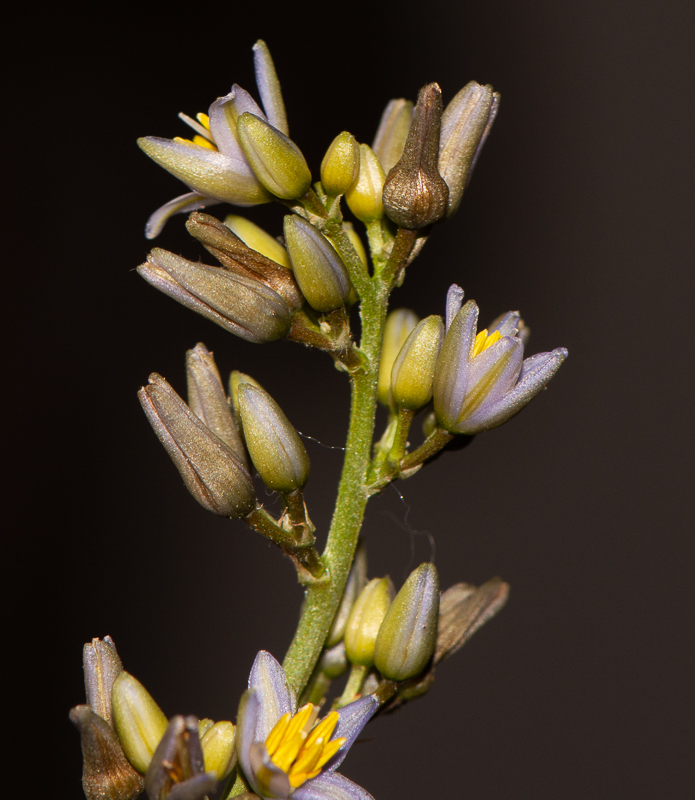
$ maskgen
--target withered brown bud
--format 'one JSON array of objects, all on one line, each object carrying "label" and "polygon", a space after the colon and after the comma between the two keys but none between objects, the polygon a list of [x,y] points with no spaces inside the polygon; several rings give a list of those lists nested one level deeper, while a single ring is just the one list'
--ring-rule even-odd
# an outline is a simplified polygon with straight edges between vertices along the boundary
[{"label": "withered brown bud", "polygon": [[411,125],[401,159],[389,173],[384,186],[383,201],[386,215],[399,226],[408,229],[418,229],[428,226],[442,218],[446,212],[449,190],[438,170],[439,143],[442,108],[441,91],[437,83],[427,85],[420,90]]},{"label": "withered brown bud", "polygon": [[249,247],[226,225],[210,215],[195,212],[190,215],[186,225],[188,232],[205,246],[208,251],[225,267],[231,271],[246,277],[261,281],[280,295],[285,301],[291,313],[296,311],[303,305],[303,298],[291,271],[285,267]]},{"label": "withered brown bud", "polygon": [[98,715],[87,705],[78,705],[69,712],[70,719],[80,732],[83,757],[83,768],[82,783],[87,800],[132,800],[140,794],[144,785],[143,777],[131,766],[124,753],[116,734],[107,722]]}]

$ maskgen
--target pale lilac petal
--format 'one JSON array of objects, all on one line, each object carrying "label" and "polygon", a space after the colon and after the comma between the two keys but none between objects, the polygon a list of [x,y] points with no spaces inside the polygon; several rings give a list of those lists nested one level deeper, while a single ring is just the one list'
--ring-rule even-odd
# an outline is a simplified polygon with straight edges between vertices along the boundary
[{"label": "pale lilac petal", "polygon": [[146,239],[153,239],[157,237],[170,217],[175,214],[186,213],[204,208],[222,202],[216,199],[205,197],[196,192],[190,192],[175,198],[162,206],[158,209],[149,217],[145,230]]},{"label": "pale lilac petal", "polygon": [[262,112],[251,96],[239,86],[234,85],[231,92],[225,96],[217,99],[209,108],[209,117],[210,131],[220,152],[233,160],[238,170],[244,174],[254,175],[240,146],[237,133],[237,123],[241,114],[249,110],[262,116]]},{"label": "pale lilac petal", "polygon": [[245,692],[241,698],[238,713],[236,735],[236,744],[238,759],[244,774],[251,782],[254,790],[256,790],[253,766],[251,755],[251,749],[254,744],[260,709],[260,703],[257,690],[252,689]]},{"label": "pale lilac petal", "polygon": [[448,331],[450,326],[462,305],[464,294],[464,290],[459,286],[455,284],[452,284],[447,293],[446,306],[446,331]]},{"label": "pale lilac petal", "polygon": [[283,770],[273,763],[264,744],[257,741],[251,745],[249,753],[251,772],[246,774],[256,792],[263,798],[286,800],[292,792],[292,788],[288,776]]},{"label": "pale lilac petal", "polygon": [[325,766],[324,771],[332,772],[339,767],[345,758],[350,748],[379,706],[379,702],[374,695],[367,695],[354,702],[349,704],[338,710],[339,721],[331,739],[343,738],[347,740],[335,756]]},{"label": "pale lilac petal", "polygon": [[338,773],[328,773],[324,772],[315,778],[307,782],[294,791],[292,795],[293,800],[374,800],[373,796],[364,789]]},{"label": "pale lilac petal", "polygon": [[182,783],[173,786],[167,797],[168,800],[204,800],[207,796],[215,791],[218,782],[215,772],[210,772],[198,775],[187,780]]},{"label": "pale lilac petal", "polygon": [[484,131],[471,162],[468,172],[467,179],[467,183],[469,183],[478,159],[498,113],[500,100],[500,93],[493,93],[492,102],[488,114],[488,119]]},{"label": "pale lilac petal", "polygon": [[519,328],[520,314],[516,312],[509,311],[494,320],[488,328],[489,335],[496,331],[497,331],[503,336],[511,336],[515,335]]},{"label": "pale lilac petal", "polygon": [[[549,353],[540,354],[526,360],[519,382],[513,389],[495,403],[491,404],[485,404],[481,409],[462,424],[460,432],[470,434],[476,433],[496,427],[511,418],[530,402],[549,382],[567,356],[567,349],[559,348]],[[532,362],[530,368],[526,368],[526,362]]]},{"label": "pale lilac petal", "polygon": [[433,393],[435,410],[438,420],[447,427],[455,426],[466,395],[468,384],[470,352],[475,338],[478,313],[478,308],[474,301],[470,300],[460,310],[452,322],[442,344],[433,382]]},{"label": "pale lilac petal", "polygon": [[259,703],[258,718],[254,737],[256,741],[264,742],[277,721],[286,713],[294,714],[296,710],[296,701],[289,687],[285,673],[281,666],[273,656],[266,651],[260,651],[256,657],[249,678],[249,689],[257,690]]},{"label": "pale lilac petal", "polygon": [[520,340],[507,336],[499,340],[470,361],[467,395],[459,416],[459,422],[468,417],[484,406],[494,403],[516,384],[523,361],[523,345]]},{"label": "pale lilac petal", "polygon": [[259,39],[253,47],[256,84],[258,88],[263,106],[270,124],[289,137],[289,132],[285,108],[279,81],[271,55],[265,42]]}]

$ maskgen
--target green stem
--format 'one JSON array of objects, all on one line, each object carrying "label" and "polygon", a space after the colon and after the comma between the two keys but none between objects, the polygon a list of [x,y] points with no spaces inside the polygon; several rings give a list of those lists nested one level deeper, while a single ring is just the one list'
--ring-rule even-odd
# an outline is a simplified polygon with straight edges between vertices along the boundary
[{"label": "green stem", "polygon": [[354,664],[353,663],[349,677],[342,695],[334,703],[333,710],[338,709],[354,701],[360,692],[367,674],[368,668],[365,666]]},{"label": "green stem", "polygon": [[368,497],[367,486],[367,472],[369,467],[375,420],[378,369],[388,297],[379,280],[374,278],[361,300],[362,328],[363,332],[360,351],[364,357],[361,366],[351,371],[351,409],[345,456],[335,509],[322,560],[328,575],[327,581],[307,586],[304,608],[294,637],[283,663],[291,688],[300,696],[310,677],[323,646],[342,596],[353,559]]}]

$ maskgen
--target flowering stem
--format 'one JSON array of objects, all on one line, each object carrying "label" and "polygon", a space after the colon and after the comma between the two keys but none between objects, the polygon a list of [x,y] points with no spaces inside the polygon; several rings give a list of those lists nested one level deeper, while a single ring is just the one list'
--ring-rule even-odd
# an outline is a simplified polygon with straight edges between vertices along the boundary
[{"label": "flowering stem", "polygon": [[362,689],[363,684],[367,675],[368,667],[361,665],[353,664],[351,670],[347,683],[341,697],[335,700],[333,706],[333,710],[341,708],[357,699]]},{"label": "flowering stem", "polygon": [[422,445],[402,459],[400,463],[400,469],[403,471],[419,466],[442,449],[447,444],[455,437],[443,429],[436,429],[425,441]]},{"label": "flowering stem", "polygon": [[361,364],[349,370],[352,390],[351,409],[345,456],[335,509],[324,552],[321,558],[327,572],[328,579],[307,587],[305,602],[298,627],[283,664],[290,684],[297,696],[301,696],[320,654],[342,595],[353,560],[368,497],[367,480],[375,422],[377,381],[381,347],[388,300],[388,289],[379,277],[375,275],[365,287],[361,300],[362,336],[359,351],[362,355]]}]

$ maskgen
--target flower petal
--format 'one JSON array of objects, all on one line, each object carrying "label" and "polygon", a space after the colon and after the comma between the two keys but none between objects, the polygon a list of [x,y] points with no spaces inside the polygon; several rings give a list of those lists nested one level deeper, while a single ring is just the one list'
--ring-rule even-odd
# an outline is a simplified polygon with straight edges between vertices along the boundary
[{"label": "flower petal", "polygon": [[[567,349],[559,348],[549,353],[540,354],[525,360],[519,380],[513,389],[495,403],[485,405],[461,425],[460,432],[468,434],[476,433],[496,427],[511,418],[530,402],[549,382],[567,356]],[[528,368],[526,362],[531,362]]]},{"label": "flower petal", "polygon": [[257,728],[260,708],[260,703],[257,690],[251,689],[243,694],[240,701],[238,713],[236,735],[236,745],[239,762],[244,773],[253,784],[253,770],[251,758],[251,747],[254,743],[256,728]]},{"label": "flower petal", "polygon": [[459,286],[455,284],[452,284],[447,293],[446,304],[446,331],[448,331],[451,324],[458,313],[462,305],[464,294],[464,290]]},{"label": "flower petal", "polygon": [[510,311],[494,320],[488,328],[489,335],[498,330],[501,336],[513,336],[519,328],[520,317],[519,312],[514,312]]},{"label": "flower petal", "polygon": [[288,136],[289,132],[285,108],[279,81],[269,49],[263,40],[258,40],[253,47],[255,74],[256,82],[267,118],[271,125]]},{"label": "flower petal", "polygon": [[254,740],[264,742],[277,721],[286,713],[294,714],[296,710],[296,701],[289,687],[285,673],[282,667],[274,657],[266,651],[260,651],[257,655],[251,670],[249,678],[249,689],[256,690],[258,698],[258,717],[254,734]]},{"label": "flower petal", "polygon": [[364,789],[338,773],[323,773],[307,782],[293,792],[292,796],[293,800],[374,800],[372,796]]},{"label": "flower petal", "polygon": [[256,791],[264,798],[278,798],[282,800],[286,800],[293,791],[287,774],[279,767],[273,763],[264,744],[256,741],[250,748],[249,757],[252,773],[250,778]]},{"label": "flower petal", "polygon": [[443,342],[434,376],[433,390],[435,411],[441,424],[449,428],[456,424],[467,392],[469,371],[469,359],[475,336],[478,314],[478,308],[474,301],[468,300],[456,315],[449,328]]},{"label": "flower petal", "polygon": [[190,192],[175,198],[165,204],[155,211],[148,219],[145,230],[146,239],[153,239],[157,237],[170,217],[175,214],[192,212],[220,202],[220,201],[213,198],[208,198],[196,192]]},{"label": "flower petal", "polygon": [[343,737],[347,740],[333,758],[326,765],[323,771],[332,772],[338,768],[345,758],[350,748],[379,706],[379,702],[374,695],[367,695],[354,702],[349,704],[338,710],[339,720],[332,737],[334,739]]},{"label": "flower petal", "polygon": [[174,786],[167,796],[167,800],[204,800],[210,794],[214,792],[217,786],[217,779],[215,773],[210,772],[201,774],[187,780],[180,784]]},{"label": "flower petal", "polygon": [[216,100],[209,108],[209,117],[210,131],[220,152],[232,159],[238,167],[244,174],[253,176],[253,172],[244,155],[239,142],[237,131],[238,120],[242,113],[249,111],[265,118],[261,110],[249,93],[235,84],[229,94]]}]

